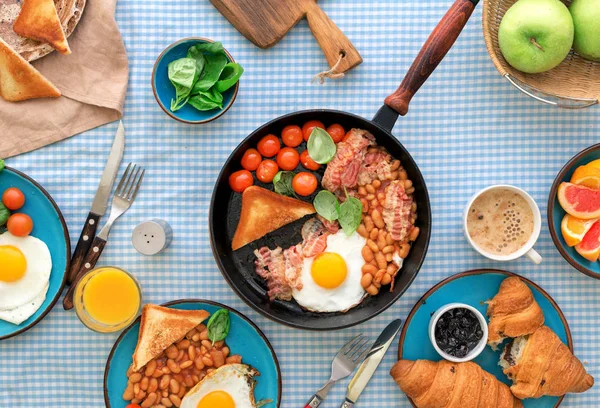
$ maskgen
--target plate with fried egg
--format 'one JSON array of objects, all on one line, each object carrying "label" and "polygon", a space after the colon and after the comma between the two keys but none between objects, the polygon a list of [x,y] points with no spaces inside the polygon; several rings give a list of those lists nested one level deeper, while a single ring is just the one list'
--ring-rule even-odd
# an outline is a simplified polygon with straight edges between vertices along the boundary
[{"label": "plate with fried egg", "polygon": [[12,187],[22,192],[25,198],[24,204],[18,210],[11,212],[25,214],[31,218],[33,225],[31,233],[25,236],[15,236],[4,228],[0,228],[0,271],[0,340],[17,335],[31,328],[46,316],[59,298],[66,281],[66,272],[69,266],[70,254],[70,244],[67,226],[58,207],[47,191],[31,178],[18,170],[7,167],[0,171],[0,193]]},{"label": "plate with fried egg", "polygon": [[[148,406],[161,405],[164,397],[166,403],[185,408],[255,408],[259,406],[266,408],[279,408],[281,400],[282,384],[279,364],[274,351],[268,340],[258,327],[241,313],[227,306],[208,300],[186,299],[169,302],[160,306],[145,305],[141,316],[118,337],[107,361],[104,379],[104,395],[107,408],[126,408],[131,402]],[[189,331],[182,339],[179,334],[173,335],[179,339],[170,345],[159,343],[181,328],[183,319],[196,319],[199,314],[201,319],[192,321],[192,327],[200,321],[201,327],[209,327],[211,318],[224,310],[229,312],[229,329],[223,340],[229,356],[237,356],[238,360],[220,365],[197,367],[195,362],[191,367],[183,368],[186,360],[184,347],[180,347],[183,341],[188,348],[194,348],[195,338]],[[127,390],[137,383],[147,391],[137,400],[138,395]],[[169,362],[170,347],[176,353],[184,354],[184,358],[175,357]],[[157,355],[148,361],[146,349],[158,351]],[[160,388],[164,376],[168,376],[169,388]],[[181,370],[170,371],[174,362],[180,365]],[[170,383],[185,380],[173,389]],[[201,376],[192,383],[187,382],[196,375]],[[161,335],[152,335],[155,330],[160,330]],[[147,398],[154,398],[154,394],[158,395],[153,401],[147,402]],[[188,372],[196,368],[202,372]],[[161,370],[160,375],[149,374]],[[153,377],[156,381],[153,387]]]}]

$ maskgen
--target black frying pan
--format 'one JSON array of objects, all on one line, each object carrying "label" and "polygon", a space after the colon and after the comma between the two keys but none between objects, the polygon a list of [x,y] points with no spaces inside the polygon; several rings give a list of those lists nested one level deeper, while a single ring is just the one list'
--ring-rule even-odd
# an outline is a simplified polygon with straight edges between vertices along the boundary
[{"label": "black frying pan", "polygon": [[[425,258],[431,233],[431,214],[430,203],[424,179],[417,165],[406,149],[391,133],[398,115],[406,115],[411,98],[434,70],[457,38],[476,5],[477,0],[457,0],[430,36],[398,89],[385,99],[385,104],[371,121],[346,112],[331,110],[308,110],[284,115],[260,127],[247,137],[230,155],[219,174],[212,197],[209,216],[209,225],[213,254],[222,274],[233,289],[248,305],[272,320],[297,328],[320,330],[340,329],[361,323],[381,313],[399,299],[415,278]],[[241,205],[241,194],[232,192],[228,183],[229,175],[241,168],[240,161],[243,154],[249,147],[255,147],[260,139],[267,134],[279,135],[284,127],[291,124],[301,125],[309,120],[321,120],[326,126],[339,122],[345,129],[358,128],[367,130],[375,136],[377,144],[383,146],[397,159],[401,161],[415,187],[414,198],[417,204],[417,225],[421,231],[396,279],[393,292],[389,292],[385,286],[377,296],[366,298],[361,304],[345,313],[313,313],[304,310],[294,302],[269,301],[265,283],[254,271],[254,250],[263,246],[286,248],[301,242],[300,229],[307,217],[286,226],[236,251],[232,251],[231,242],[239,220]],[[272,190],[272,184],[255,183]],[[303,142],[299,150],[307,148]],[[314,195],[306,199],[311,203]],[[322,176],[323,168],[317,176]]]}]

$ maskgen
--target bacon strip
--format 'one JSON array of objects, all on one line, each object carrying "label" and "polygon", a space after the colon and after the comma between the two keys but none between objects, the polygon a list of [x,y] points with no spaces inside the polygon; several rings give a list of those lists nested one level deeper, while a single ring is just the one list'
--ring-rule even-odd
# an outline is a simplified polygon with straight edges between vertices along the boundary
[{"label": "bacon strip", "polygon": [[391,163],[392,159],[391,155],[384,150],[380,150],[367,153],[361,166],[357,178],[358,184],[362,185],[371,184],[375,179],[384,180],[391,174]]},{"label": "bacon strip", "polygon": [[393,239],[397,241],[403,241],[409,233],[412,226],[410,222],[410,212],[413,199],[406,194],[403,182],[399,180],[393,180],[386,189],[386,195],[385,204],[383,207],[382,215],[388,231]]},{"label": "bacon strip", "polygon": [[329,233],[334,234],[338,232],[340,227],[338,220],[330,221],[326,219],[320,215],[317,215],[317,219],[322,223],[325,228]]},{"label": "bacon strip", "polygon": [[313,257],[321,253],[326,249],[328,232],[325,229],[323,223],[316,218],[311,218],[302,227],[301,233],[303,240],[302,246],[303,250],[302,252],[304,257]]},{"label": "bacon strip", "polygon": [[268,295],[271,301],[276,299],[285,300],[292,300],[292,289],[288,284],[286,278],[285,260],[282,249],[279,247],[271,251],[268,247],[263,247],[253,252],[257,258],[255,262],[255,270],[258,275],[267,281]]},{"label": "bacon strip", "polygon": [[303,286],[300,274],[303,266],[302,245],[298,244],[283,251],[285,270],[285,277],[288,285],[292,288],[298,290],[302,290]]}]

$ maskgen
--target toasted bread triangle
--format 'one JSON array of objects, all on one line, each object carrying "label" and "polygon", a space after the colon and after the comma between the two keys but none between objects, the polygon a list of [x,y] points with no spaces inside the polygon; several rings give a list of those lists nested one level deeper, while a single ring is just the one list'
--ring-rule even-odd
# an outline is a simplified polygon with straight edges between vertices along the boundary
[{"label": "toasted bread triangle", "polygon": [[53,0],[24,0],[22,6],[21,11],[14,23],[13,30],[21,36],[50,44],[52,47],[62,54],[69,55],[71,51],[66,38]]},{"label": "toasted bread triangle", "polygon": [[204,321],[211,314],[204,310],[183,310],[164,307],[151,304],[148,304],[143,307],[141,318],[138,342],[133,357],[133,370],[138,371],[151,360],[158,356],[168,347],[172,344],[181,339],[192,329]]},{"label": "toasted bread triangle", "polygon": [[296,199],[278,194],[257,186],[250,186],[243,192],[242,199],[242,206],[240,219],[232,241],[232,249],[236,250],[261,237],[269,233],[303,217],[310,214],[314,214],[315,210],[312,204]]},{"label": "toasted bread triangle", "polygon": [[17,53],[5,42],[0,37],[0,94],[6,101],[20,101],[30,99],[48,97],[57,97],[61,96],[61,92],[37,70]]}]

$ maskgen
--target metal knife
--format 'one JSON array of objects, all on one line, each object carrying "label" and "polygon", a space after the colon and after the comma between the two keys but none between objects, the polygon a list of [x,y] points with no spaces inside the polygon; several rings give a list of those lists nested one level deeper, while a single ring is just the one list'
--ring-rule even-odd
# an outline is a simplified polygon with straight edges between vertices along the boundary
[{"label": "metal knife", "polygon": [[71,260],[70,269],[67,276],[67,282],[70,286],[81,267],[82,262],[90,248],[96,233],[98,223],[100,219],[104,214],[106,210],[108,201],[122,158],[125,145],[125,139],[123,123],[120,121],[109,156],[90,211],[87,218]]},{"label": "metal knife", "polygon": [[363,362],[359,367],[356,373],[348,386],[345,399],[340,408],[352,408],[356,402],[373,375],[399,331],[402,324],[401,318],[393,321],[384,329],[375,342],[367,356]]}]

